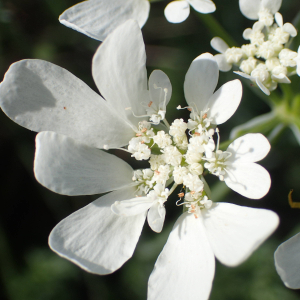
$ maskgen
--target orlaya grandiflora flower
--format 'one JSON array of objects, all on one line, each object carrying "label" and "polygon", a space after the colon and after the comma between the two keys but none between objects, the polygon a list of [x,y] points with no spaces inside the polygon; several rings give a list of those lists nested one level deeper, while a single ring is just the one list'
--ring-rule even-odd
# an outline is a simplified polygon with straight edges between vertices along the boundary
[{"label": "orlaya grandiflora flower", "polygon": [[151,3],[147,0],[89,0],[77,4],[71,7],[62,13],[59,18],[59,21],[64,25],[80,32],[94,39],[102,41],[106,38],[108,34],[121,24],[130,19],[136,19],[141,28],[145,24],[149,16],[150,4]]},{"label": "orlaya grandiflora flower", "polygon": [[172,230],[166,244],[158,258],[149,279],[148,288],[148,300],[165,299],[208,300],[211,289],[215,271],[215,257],[223,264],[230,267],[234,267],[244,262],[275,229],[278,225],[279,219],[275,213],[269,210],[252,208],[239,206],[227,203],[216,203],[208,205],[200,205],[201,208],[196,203],[189,205],[189,211],[184,213],[179,217]]},{"label": "orlaya grandiflora flower", "polygon": [[205,13],[205,14],[214,12],[216,9],[216,7],[213,1],[209,0],[177,0],[169,3],[166,7],[164,12],[167,20],[172,23],[180,23],[186,20],[190,13],[190,6],[191,6],[197,11],[201,13]]},{"label": "orlaya grandiflora flower", "polygon": [[275,265],[277,272],[284,283],[288,288],[295,289],[300,289],[300,232],[294,236],[283,243],[278,247],[274,254],[275,261]]},{"label": "orlaya grandiflora flower", "polygon": [[248,18],[252,20],[258,20],[262,22],[267,26],[268,26],[272,25],[273,21],[273,15],[280,9],[282,2],[282,0],[251,0],[253,1],[245,0],[239,0],[239,3],[240,9],[243,15]]},{"label": "orlaya grandiflora flower", "polygon": [[[100,148],[118,148],[128,144],[131,139],[145,134],[145,124],[150,124],[147,120],[152,118],[156,124],[164,117],[166,106],[170,98],[171,86],[168,78],[162,71],[154,71],[149,79],[149,91],[147,87],[146,58],[142,34],[136,21],[130,20],[118,27],[100,46],[93,59],[93,76],[96,84],[105,100],[80,80],[64,69],[50,63],[38,60],[23,60],[12,65],[6,74],[0,90],[1,108],[13,120],[20,125],[34,131],[42,131],[37,135],[34,168],[36,178],[43,185],[55,192],[67,195],[86,195],[112,192],[102,197],[63,220],[53,230],[49,238],[50,247],[60,255],[72,261],[87,271],[100,274],[105,274],[113,272],[132,256],[146,217],[147,210],[137,215],[126,217],[119,216],[111,211],[111,206],[116,200],[120,201],[135,198],[139,182],[133,180],[133,170],[126,162],[104,151]],[[143,121],[135,115],[144,115]],[[160,213],[162,206],[156,206]],[[149,217],[150,223],[153,218]]]}]

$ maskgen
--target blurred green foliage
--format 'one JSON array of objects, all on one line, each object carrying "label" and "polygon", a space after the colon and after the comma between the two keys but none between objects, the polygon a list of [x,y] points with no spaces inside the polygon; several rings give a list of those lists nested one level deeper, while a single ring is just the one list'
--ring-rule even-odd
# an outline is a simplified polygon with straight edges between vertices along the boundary
[{"label": "blurred green foliage", "polygon": [[[168,201],[166,224],[161,234],[152,233],[146,224],[134,255],[121,269],[111,275],[101,277],[87,273],[71,263],[57,256],[47,246],[47,237],[51,230],[60,220],[79,208],[92,201],[97,196],[77,197],[68,197],[55,194],[47,190],[36,182],[32,169],[35,133],[20,127],[10,120],[1,111],[0,118],[0,184],[1,190],[0,229],[0,298],[4,300],[68,300],[79,300],[146,299],[147,281],[156,260],[180,211],[172,201]],[[259,201],[250,200],[229,191],[223,182],[216,184],[213,179],[209,183],[215,185],[213,194],[218,201],[226,201],[242,205],[272,209],[280,215],[281,225],[275,234],[242,265],[233,269],[217,264],[216,275],[210,300],[292,300],[299,299],[299,293],[285,288],[274,269],[273,254],[278,245],[300,229],[300,211],[293,210],[288,206],[287,197],[290,188],[294,188],[294,198],[300,200],[300,165],[299,146],[291,132],[287,129],[272,146],[272,151],[262,163],[270,172],[273,184],[270,193],[263,199]],[[59,14],[72,5],[76,4],[76,0],[0,0],[0,71],[1,77],[13,62],[27,58],[44,59],[63,67],[70,71],[96,90],[91,75],[91,58],[100,43],[65,27],[57,21]],[[213,36],[196,12],[192,11],[187,21],[181,24],[170,24],[164,19],[163,10],[168,1],[152,3],[149,20],[143,29],[147,55],[148,74],[157,67],[167,73],[171,80],[173,87],[172,101],[168,108],[168,118],[180,117],[182,112],[175,109],[178,104],[184,105],[183,85],[185,74],[192,60],[203,52],[213,52],[209,43]],[[213,15],[238,44],[243,44],[242,33],[245,28],[252,26],[252,22],[241,15],[238,6],[238,0],[215,0],[218,9]],[[253,90],[249,83],[245,83],[243,100],[237,112],[226,124],[221,126],[222,140],[226,140],[232,128],[270,110]],[[281,11],[286,22],[295,20],[300,30],[300,2],[293,0],[283,0]],[[220,85],[237,77],[231,72],[220,74]],[[300,92],[300,81],[296,75],[293,79],[293,90]],[[293,42],[294,51],[300,43],[300,35]]]}]

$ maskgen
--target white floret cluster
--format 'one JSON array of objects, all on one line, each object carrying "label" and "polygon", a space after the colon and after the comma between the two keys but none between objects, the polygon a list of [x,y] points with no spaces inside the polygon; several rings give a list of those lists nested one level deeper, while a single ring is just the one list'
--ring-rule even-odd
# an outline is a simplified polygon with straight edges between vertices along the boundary
[{"label": "white floret cluster", "polygon": [[141,170],[134,171],[133,181],[137,183],[137,192],[136,196],[149,196],[158,185],[160,185],[160,190],[164,190],[168,191],[165,195],[165,202],[170,194],[170,191],[166,188],[173,180],[174,184],[171,190],[173,191],[177,185],[183,184],[186,192],[178,194],[181,199],[185,194],[185,203],[189,212],[194,212],[198,209],[211,207],[212,201],[207,199],[207,191],[204,190],[204,181],[203,172],[210,173],[217,176],[223,181],[226,174],[227,159],[233,154],[231,152],[219,150],[213,138],[216,131],[219,139],[219,132],[218,128],[210,123],[211,121],[206,112],[196,113],[193,108],[187,107],[187,109],[191,111],[190,118],[187,123],[182,119],[175,119],[169,128],[168,133],[163,130],[158,130],[149,122],[145,121],[139,122],[139,130],[134,138],[129,141],[128,150],[136,160],[149,160],[150,168]]},{"label": "white floret cluster", "polygon": [[283,23],[283,16],[277,11],[274,16],[266,7],[258,12],[258,21],[254,23],[253,27],[245,29],[243,33],[243,39],[249,40],[249,44],[242,45],[241,47],[230,47],[222,40],[216,36],[211,42],[212,47],[216,50],[222,53],[216,56],[221,71],[229,71],[234,63],[242,71],[234,72],[250,80],[262,90],[265,94],[269,95],[271,91],[277,88],[278,83],[291,83],[289,77],[297,72],[300,77],[300,72],[297,66],[299,59],[299,53],[288,49],[289,41],[297,35],[297,31],[291,23]]}]

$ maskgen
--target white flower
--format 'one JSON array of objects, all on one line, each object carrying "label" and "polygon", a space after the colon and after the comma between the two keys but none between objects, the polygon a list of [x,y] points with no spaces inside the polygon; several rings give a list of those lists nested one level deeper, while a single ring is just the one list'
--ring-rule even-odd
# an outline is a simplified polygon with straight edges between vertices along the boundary
[{"label": "white flower", "polygon": [[279,59],[281,64],[286,67],[296,67],[297,64],[296,59],[298,55],[297,52],[292,51],[288,49],[283,49],[279,54]]},{"label": "white flower", "polygon": [[59,21],[64,25],[80,32],[94,39],[102,41],[107,37],[110,32],[129,19],[136,19],[140,27],[143,27],[149,16],[150,4],[148,0],[88,0],[77,4],[71,7],[62,13],[59,18]]},{"label": "white flower", "polygon": [[204,208],[193,213],[185,212],[179,217],[172,230],[167,242],[157,260],[149,279],[148,288],[148,300],[164,299],[165,300],[181,299],[190,300],[208,300],[211,289],[215,270],[215,257],[223,264],[227,266],[233,267],[238,265],[245,261],[276,228],[279,220],[278,216],[273,212],[268,210],[251,208],[239,206],[227,203],[215,203],[208,209]]},{"label": "white flower", "polygon": [[264,41],[265,36],[264,35],[262,32],[264,25],[263,23],[258,21],[254,23],[252,29],[250,28],[245,29],[243,33],[243,38],[251,41],[251,44],[261,45]]},{"label": "white flower", "polygon": [[200,179],[198,175],[194,175],[190,173],[189,173],[183,177],[183,184],[191,191],[195,192],[199,192],[203,190],[204,186],[203,182]]},{"label": "white flower", "polygon": [[221,54],[214,55],[214,57],[218,64],[219,70],[225,72],[229,71],[232,67],[232,63],[228,63],[226,58],[225,54],[228,49],[230,49],[226,42],[222,39],[219,37],[214,37],[211,41],[210,43],[212,48]]},{"label": "white flower", "polygon": [[184,91],[186,100],[189,106],[192,110],[191,119],[202,125],[202,128],[206,128],[205,121],[206,119],[210,120],[210,125],[212,124],[217,125],[226,122],[235,112],[241,100],[242,94],[242,86],[240,80],[235,80],[228,82],[223,85],[215,92],[214,91],[218,83],[219,71],[218,65],[211,54],[206,53],[197,57],[192,63],[186,74],[184,85]]},{"label": "white flower", "polygon": [[[258,69],[257,67],[251,71],[251,75],[248,74],[243,72],[238,71],[234,71],[234,73],[238,74],[238,75],[250,80],[251,81],[257,85],[266,95],[270,95],[270,90],[271,90],[275,89],[273,87],[274,86],[267,87],[266,87],[265,83],[262,82],[262,78],[264,80],[268,80],[270,77],[270,75],[268,71],[266,66],[263,67],[264,64],[260,63]],[[272,89],[270,88],[272,87],[274,89]]]},{"label": "white flower", "polygon": [[183,182],[183,178],[188,174],[188,169],[186,167],[178,166],[176,167],[174,167],[173,175],[175,183],[180,184],[184,183]]},{"label": "white flower", "polygon": [[190,11],[190,5],[197,11],[201,13],[211,13],[215,11],[216,7],[213,1],[209,0],[177,0],[169,3],[166,7],[164,12],[167,20],[172,23],[180,23],[187,19],[189,15]]},{"label": "white flower", "polygon": [[171,145],[172,143],[171,137],[163,131],[159,131],[153,138],[154,143],[156,143],[157,144],[159,148],[164,148]]},{"label": "white flower", "polygon": [[292,289],[300,289],[300,232],[294,236],[285,242],[280,245],[277,249],[274,254],[275,261],[275,265],[277,272],[286,286]]},{"label": "white flower", "polygon": [[187,130],[187,123],[185,123],[183,119],[175,119],[172,123],[170,127],[169,134],[174,137],[178,136],[182,137],[181,136],[185,135],[185,131]]},{"label": "white flower", "polygon": [[164,156],[166,163],[173,165],[171,166],[176,166],[180,165],[183,156],[182,155],[177,148],[178,147],[172,146],[167,146],[164,150]]},{"label": "white flower", "polygon": [[287,23],[283,24],[283,18],[281,14],[277,12],[275,15],[275,20],[279,27],[277,28],[271,37],[269,35],[269,39],[270,39],[274,42],[276,42],[282,44],[283,44],[287,43],[290,37],[290,36],[294,37],[297,35],[297,31],[295,27],[290,23]]},{"label": "white flower", "polygon": [[281,6],[282,0],[250,0],[252,1],[246,0],[239,0],[239,3],[240,9],[243,15],[248,18],[252,20],[258,20],[262,22],[267,26],[268,26],[272,25],[273,21],[273,15],[279,10]]},{"label": "white flower", "polygon": [[263,197],[269,190],[271,182],[269,173],[262,167],[254,162],[256,162],[264,158],[270,150],[270,145],[267,139],[262,135],[258,133],[254,134],[247,134],[237,139],[229,145],[226,151],[217,150],[211,158],[206,158],[207,163],[203,166],[208,169],[214,175],[219,176],[221,180],[224,180],[228,187],[229,187],[243,196],[253,199],[258,199]]}]

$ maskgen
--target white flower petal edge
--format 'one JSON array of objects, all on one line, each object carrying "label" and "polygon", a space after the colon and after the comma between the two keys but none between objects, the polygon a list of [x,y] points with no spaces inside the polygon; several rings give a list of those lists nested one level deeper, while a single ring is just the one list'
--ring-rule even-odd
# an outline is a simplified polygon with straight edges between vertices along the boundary
[{"label": "white flower petal edge", "polygon": [[243,72],[238,71],[234,71],[234,73],[239,75],[240,76],[250,80],[258,86],[262,91],[263,92],[267,95],[269,96],[270,95],[270,91],[259,79],[259,78],[251,76]]},{"label": "white flower petal edge", "polygon": [[188,0],[189,4],[197,11],[205,14],[214,12],[216,9],[216,7],[213,1],[209,0]]},{"label": "white flower petal edge", "polygon": [[230,151],[232,154],[232,156],[228,158],[228,161],[236,162],[256,162],[262,160],[270,152],[271,146],[267,138],[259,133],[250,133],[238,138],[234,141],[228,146],[227,151]]},{"label": "white flower petal edge", "polygon": [[203,219],[209,241],[215,255],[220,262],[227,266],[233,267],[238,265],[245,261],[274,231],[277,227],[279,223],[279,218],[276,213],[269,210],[245,207],[227,203],[214,203],[211,208],[203,211]]},{"label": "white flower petal edge", "polygon": [[186,20],[190,13],[190,7],[188,2],[184,0],[179,0],[181,1],[173,1],[169,3],[166,7],[164,11],[165,16],[168,21],[172,23],[180,23]]},{"label": "white flower petal edge", "polygon": [[201,218],[196,219],[193,214],[184,213],[179,217],[174,226],[167,242],[157,260],[153,271],[150,276],[148,286],[148,300],[157,300],[161,299],[168,300],[180,299],[191,300],[205,300],[209,297],[215,270],[215,261],[213,252],[207,238],[203,222]]},{"label": "white flower petal edge", "polygon": [[219,76],[219,69],[217,63],[213,57],[210,53],[204,53],[194,59],[189,68],[186,74],[184,84],[184,91],[186,100],[189,105],[192,105],[193,103],[202,110],[206,105],[208,100],[213,93],[217,85]]},{"label": "white flower petal edge", "polygon": [[130,19],[134,19],[138,21],[139,26],[143,27],[149,16],[150,4],[148,0],[113,0],[115,1],[107,0],[89,0],[77,4],[69,8],[60,15],[59,20],[62,24],[66,26],[82,33],[96,40],[103,41],[107,36],[111,32],[122,23]]},{"label": "white flower petal edge", "polygon": [[162,231],[163,226],[165,218],[166,212],[166,210],[164,206],[157,202],[151,206],[148,212],[147,216],[147,220],[150,227],[154,232],[159,233]]},{"label": "white flower petal edge", "polygon": [[212,48],[217,51],[223,54],[229,47],[227,43],[222,39],[219,37],[214,37],[211,41],[210,43]]},{"label": "white flower petal edge", "polygon": [[295,289],[299,289],[300,287],[300,232],[285,242],[280,245],[274,253],[275,265],[277,272],[284,283],[288,288]]},{"label": "white flower petal edge", "polygon": [[106,101],[83,82],[65,69],[48,62],[40,60],[23,60],[12,64],[6,73],[0,89],[0,105],[5,114],[15,122],[26,128],[37,132],[44,131],[54,131],[71,137],[94,147],[102,148],[103,144],[108,144],[112,147],[120,147],[126,145],[135,133],[130,126],[119,117],[113,108],[109,107]]},{"label": "white flower petal edge", "polygon": [[228,187],[241,194],[242,195],[251,199],[259,199],[266,195],[269,190],[271,183],[270,175],[266,169],[254,162],[256,162],[264,158],[270,150],[270,144],[266,138],[262,135],[257,133],[258,134],[247,134],[237,139],[227,147],[227,151],[232,154],[227,160],[226,165],[226,175],[224,176],[224,180]]},{"label": "white flower petal edge", "polygon": [[265,196],[268,192],[270,188],[271,182],[270,176],[267,170],[261,166],[255,163],[234,163],[226,167],[228,172],[224,178],[225,184],[233,190],[247,198],[254,199],[259,199]]},{"label": "white flower petal edge", "polygon": [[112,192],[96,200],[90,204],[72,214],[60,222],[52,231],[49,237],[49,244],[52,250],[61,256],[71,261],[87,271],[93,273],[103,275],[112,273],[123,265],[133,254],[144,224],[146,215],[145,213],[130,217],[121,217],[115,214],[111,210],[111,206],[117,199],[119,201],[133,197],[135,189],[132,187]]},{"label": "white flower petal edge", "polygon": [[261,9],[266,9],[270,11],[270,13],[274,14],[279,10],[281,6],[282,0],[250,0],[252,1],[246,0],[239,0],[239,3],[240,9],[243,15],[248,18],[252,20],[255,20],[259,18],[258,14]]},{"label": "white flower petal edge", "polygon": [[212,124],[222,124],[228,120],[236,111],[240,103],[242,96],[242,85],[240,81],[236,79],[231,81],[224,84],[212,95],[207,104],[207,108],[210,108],[208,115],[213,119]]},{"label": "white flower petal edge", "polygon": [[132,179],[133,169],[123,160],[115,156],[80,142],[69,137],[52,132],[40,132],[36,138],[36,149],[34,165],[34,170],[36,178],[42,185],[57,193],[67,195],[85,195],[98,194],[118,189],[133,184]]}]

